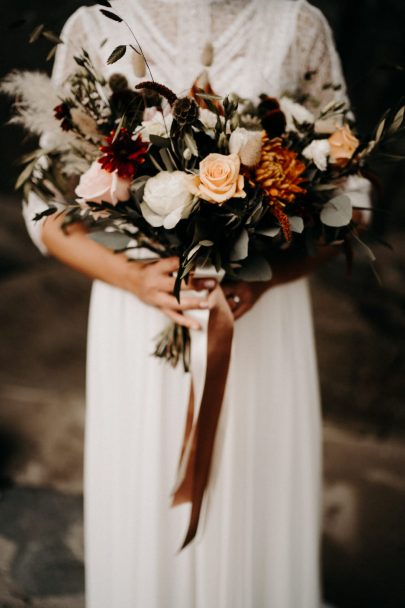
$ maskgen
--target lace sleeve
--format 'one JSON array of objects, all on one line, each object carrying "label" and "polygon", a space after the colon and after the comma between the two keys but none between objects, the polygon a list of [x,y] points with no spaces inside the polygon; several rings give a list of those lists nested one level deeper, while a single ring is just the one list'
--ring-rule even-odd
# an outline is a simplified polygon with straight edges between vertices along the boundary
[{"label": "lace sleeve", "polygon": [[333,99],[347,100],[346,85],[339,56],[336,50],[332,31],[327,20],[321,11],[304,0],[302,0],[297,18],[296,35],[287,58],[290,67],[288,71],[293,78],[297,89],[308,97],[308,105],[318,104],[323,106]]},{"label": "lace sleeve", "polygon": [[[91,40],[88,34],[88,28],[87,24],[88,16],[88,9],[82,7],[75,12],[66,22],[62,30],[61,35],[63,43],[58,46],[55,58],[52,74],[52,80],[57,85],[61,85],[76,67],[74,56],[78,54],[84,45],[90,52],[91,48]],[[47,250],[42,240],[42,228],[45,218],[38,221],[34,221],[35,215],[43,211],[48,207],[47,203],[34,193],[31,192],[27,200],[23,204],[22,212],[26,224],[27,230],[32,240],[42,254],[47,255]],[[45,145],[48,136],[45,132],[41,137],[40,144]],[[93,51],[92,56],[97,62],[98,54]]]},{"label": "lace sleeve", "polygon": [[[293,78],[296,88],[307,97],[307,104],[310,108],[315,110],[333,100],[343,100],[349,103],[346,86],[340,59],[336,49],[333,34],[328,22],[321,11],[304,0],[302,0],[297,19],[297,27],[295,39],[287,58],[287,63],[289,78]],[[350,196],[353,206],[367,208],[371,207],[371,183],[365,178],[358,175],[348,178],[343,191]],[[363,220],[365,224],[369,219],[369,212],[363,211]]]}]

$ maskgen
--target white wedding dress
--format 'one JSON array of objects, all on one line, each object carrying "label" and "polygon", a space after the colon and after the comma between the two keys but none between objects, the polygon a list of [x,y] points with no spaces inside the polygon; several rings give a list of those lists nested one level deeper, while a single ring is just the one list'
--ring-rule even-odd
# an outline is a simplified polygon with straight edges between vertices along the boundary
[{"label": "white wedding dress", "polygon": [[[269,290],[236,325],[228,384],[218,432],[209,487],[196,541],[178,554],[188,523],[189,505],[170,508],[170,494],[174,483],[186,412],[190,378],[180,368],[174,370],[151,356],[154,339],[166,323],[164,315],[138,301],[133,295],[98,281],[93,286],[89,321],[85,461],[86,608],[316,608],[320,607],[319,572],[320,482],[321,467],[320,406],[310,301],[306,279]],[[320,11],[304,0],[117,0],[112,7],[129,22],[148,58],[155,80],[165,83],[178,93],[187,91],[202,68],[201,54],[208,41],[214,45],[214,62],[210,70],[210,82],[219,95],[234,91],[250,98],[265,92],[275,96],[299,86],[326,102],[330,93],[321,86],[327,82],[344,85],[330,29]],[[134,54],[129,53],[118,63],[107,67],[106,58],[117,43],[133,42],[125,25],[103,17],[97,7],[79,9],[66,23],[55,62],[54,79],[60,84],[74,67],[72,56],[84,45],[104,73],[124,72],[132,85],[141,79],[134,73]],[[31,219],[45,204],[33,195],[23,211],[33,240],[44,253],[40,225]],[[307,70],[318,70],[310,81],[303,78]]]}]

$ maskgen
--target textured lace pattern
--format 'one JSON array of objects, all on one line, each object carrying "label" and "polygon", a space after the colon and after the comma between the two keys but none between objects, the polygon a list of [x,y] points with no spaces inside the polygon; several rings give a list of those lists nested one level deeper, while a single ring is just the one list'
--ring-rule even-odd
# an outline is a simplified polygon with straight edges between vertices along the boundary
[{"label": "textured lace pattern", "polygon": [[[114,0],[114,10],[128,22],[147,56],[154,78],[165,82],[179,93],[187,91],[204,66],[201,62],[204,47],[210,41],[214,48],[214,60],[210,70],[210,80],[215,90],[221,94],[232,91],[249,98],[265,91],[277,96],[285,90],[294,90],[298,85],[324,100],[331,94],[322,89],[323,83],[331,81],[343,85],[343,79],[330,28],[320,11],[304,0],[183,0]],[[59,82],[73,69],[72,56],[84,44],[96,59],[97,67],[107,74],[120,70],[125,71],[134,83],[140,79],[135,76],[133,64],[136,59],[133,53],[129,53],[117,64],[107,67],[105,61],[112,49],[120,42],[135,42],[125,25],[113,22],[101,15],[97,7],[80,8],[66,24],[62,36],[65,42],[58,53],[55,64],[55,77]],[[303,81],[305,71],[318,69],[312,82]],[[101,50],[97,43],[106,38],[107,42]]]}]

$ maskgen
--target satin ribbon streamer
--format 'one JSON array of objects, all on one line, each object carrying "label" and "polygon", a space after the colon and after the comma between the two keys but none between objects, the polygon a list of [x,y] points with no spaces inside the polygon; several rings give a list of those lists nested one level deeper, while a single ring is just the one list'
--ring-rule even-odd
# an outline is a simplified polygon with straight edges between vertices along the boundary
[{"label": "satin ribbon streamer", "polygon": [[[220,284],[221,276],[202,268],[195,273],[196,278],[215,277],[218,282],[216,288],[208,294],[209,310],[189,311],[201,324],[202,330],[192,330],[191,341],[191,365],[192,381],[183,441],[178,468],[176,482],[172,497],[172,506],[191,502],[191,512],[187,533],[180,550],[186,547],[194,538],[197,532],[203,499],[208,483],[216,433],[225,391],[230,360],[234,322],[233,315]],[[201,292],[196,292],[199,296],[206,295]]]}]

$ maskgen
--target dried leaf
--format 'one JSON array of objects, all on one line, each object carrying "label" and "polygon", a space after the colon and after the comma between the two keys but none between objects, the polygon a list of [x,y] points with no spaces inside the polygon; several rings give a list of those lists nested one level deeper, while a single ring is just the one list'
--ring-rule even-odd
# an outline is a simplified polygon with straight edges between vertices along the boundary
[{"label": "dried leaf", "polygon": [[58,45],[54,45],[49,52],[46,57],[46,61],[50,61],[55,55],[58,47]]},{"label": "dried leaf", "polygon": [[112,64],[116,62],[124,56],[127,48],[126,45],[119,45],[114,49],[110,55],[107,60],[107,64],[111,65]]},{"label": "dried leaf", "polygon": [[51,42],[55,44],[58,44],[63,43],[63,42],[60,37],[55,34],[55,33],[49,30],[43,30],[41,33],[42,36]]},{"label": "dried leaf", "polygon": [[100,11],[103,15],[112,20],[120,23],[121,22],[124,20],[116,14],[110,11],[104,9],[100,9]]},{"label": "dried leaf", "polygon": [[386,122],[386,118],[384,118],[379,124],[377,128],[375,138],[375,142],[378,142],[380,139],[383,133],[385,126]]},{"label": "dried leaf", "polygon": [[395,133],[401,126],[403,122],[404,118],[405,110],[405,106],[402,106],[396,114],[389,129],[389,133]]},{"label": "dried leaf", "polygon": [[36,42],[39,38],[41,34],[44,29],[44,24],[40,24],[34,29],[30,36],[28,41],[30,44]]}]

